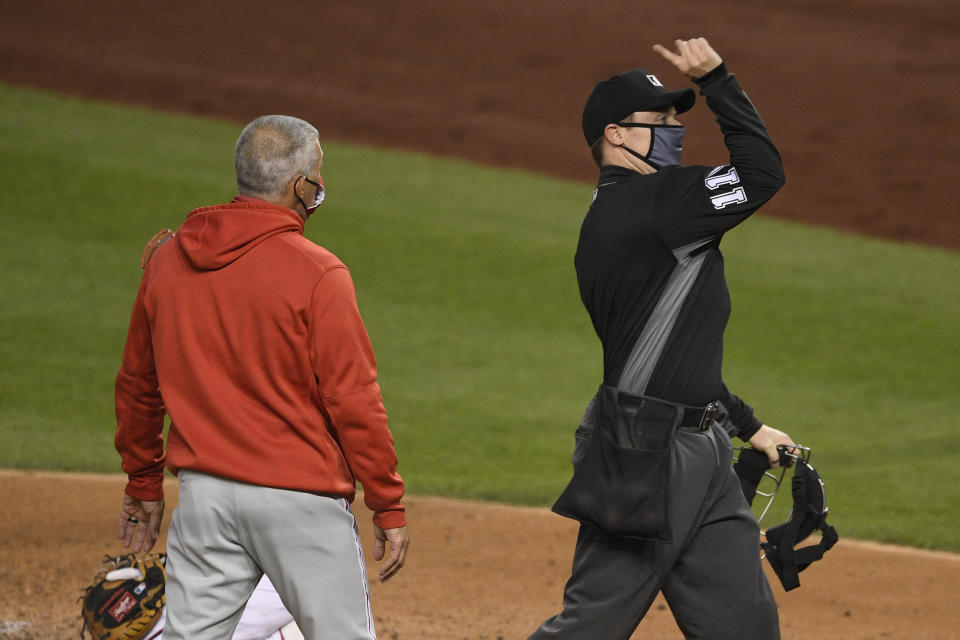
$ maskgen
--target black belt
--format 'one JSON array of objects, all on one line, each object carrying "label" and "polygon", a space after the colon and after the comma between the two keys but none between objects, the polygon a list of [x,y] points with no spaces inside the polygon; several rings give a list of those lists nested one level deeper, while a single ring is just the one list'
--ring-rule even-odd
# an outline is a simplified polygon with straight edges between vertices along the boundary
[{"label": "black belt", "polygon": [[715,401],[704,407],[677,407],[682,413],[679,424],[679,428],[697,431],[706,431],[710,426],[719,416],[721,412],[721,406],[719,402]]}]

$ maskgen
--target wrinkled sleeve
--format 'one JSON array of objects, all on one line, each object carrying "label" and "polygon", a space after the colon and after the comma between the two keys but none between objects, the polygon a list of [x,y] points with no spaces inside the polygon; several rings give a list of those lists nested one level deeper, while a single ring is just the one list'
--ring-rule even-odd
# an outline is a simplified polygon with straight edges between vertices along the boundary
[{"label": "wrinkled sleeve", "polygon": [[160,500],[163,496],[163,471],[166,457],[164,452],[163,431],[165,409],[159,388],[148,320],[144,300],[147,279],[145,275],[142,281],[134,304],[120,368],[115,380],[115,409],[117,424],[115,446],[121,457],[122,470],[129,476],[125,491],[129,496],[142,500]]},{"label": "wrinkled sleeve", "polygon": [[404,484],[397,470],[397,458],[377,378],[377,369],[373,350],[358,308],[352,279],[346,267],[335,267],[326,272],[312,293],[309,337],[311,358],[323,406],[353,474],[363,487],[365,504],[374,514],[374,523],[385,529],[406,525],[404,509],[400,502],[404,492]]},{"label": "wrinkled sleeve", "polygon": [[744,441],[748,441],[762,426],[761,421],[756,418],[752,407],[730,391],[724,383],[722,390],[720,401],[723,407],[724,416],[720,423],[731,436],[735,435]]},{"label": "wrinkled sleeve", "polygon": [[773,197],[785,182],[784,168],[780,157],[758,112],[734,76],[722,64],[697,82],[723,133],[725,145],[730,153],[729,164],[713,167],[693,166],[687,167],[673,166],[663,169],[664,182],[657,195],[654,207],[663,236],[671,248],[678,248],[704,240],[717,238],[745,220]]}]

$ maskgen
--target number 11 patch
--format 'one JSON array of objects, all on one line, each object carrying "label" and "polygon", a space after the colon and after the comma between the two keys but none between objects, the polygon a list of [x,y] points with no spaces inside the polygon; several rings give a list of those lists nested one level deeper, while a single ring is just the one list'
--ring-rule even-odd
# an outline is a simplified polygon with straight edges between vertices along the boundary
[{"label": "number 11 patch", "polygon": [[[740,179],[735,167],[730,166],[725,172],[721,173],[724,167],[720,166],[713,169],[707,176],[704,182],[708,190],[713,191],[725,186],[739,185]],[[747,202],[747,196],[742,186],[737,186],[732,189],[722,191],[709,197],[714,208],[720,210],[732,204],[741,204]]]}]

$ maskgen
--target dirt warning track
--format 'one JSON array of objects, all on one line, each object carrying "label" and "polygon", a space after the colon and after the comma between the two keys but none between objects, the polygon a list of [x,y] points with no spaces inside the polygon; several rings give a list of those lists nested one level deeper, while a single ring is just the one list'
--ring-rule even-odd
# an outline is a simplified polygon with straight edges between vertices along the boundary
[{"label": "dirt warning track", "polygon": [[[227,118],[242,124],[263,113],[291,113],[317,124],[322,138],[424,151],[592,182],[597,177],[579,128],[582,105],[595,81],[634,66],[646,66],[672,87],[687,83],[649,47],[681,37],[707,36],[739,78],[762,114],[784,159],[788,182],[762,213],[908,241],[960,249],[956,139],[960,98],[955,6],[942,0],[872,0],[768,2],[764,0],[720,0],[659,4],[622,0],[583,2],[488,0],[476,3],[421,0],[414,5],[390,0],[264,3],[253,0],[198,2],[187,0],[132,4],[115,0],[80,3],[65,0],[0,3],[0,81],[169,110]],[[702,103],[682,119],[688,127],[686,163],[719,164],[727,158],[716,127]]]}]

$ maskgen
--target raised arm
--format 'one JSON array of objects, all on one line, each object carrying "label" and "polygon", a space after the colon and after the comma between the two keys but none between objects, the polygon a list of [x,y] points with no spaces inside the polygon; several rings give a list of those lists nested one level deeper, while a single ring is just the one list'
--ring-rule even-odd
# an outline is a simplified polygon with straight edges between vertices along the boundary
[{"label": "raised arm", "polygon": [[[665,169],[665,184],[661,191],[671,197],[656,201],[659,222],[665,238],[672,247],[681,247],[695,242],[718,237],[744,220],[770,199],[785,182],[782,161],[759,114],[733,74],[728,71],[722,59],[704,38],[676,41],[676,52],[657,44],[654,49],[686,76],[696,82],[710,109],[716,116],[730,154],[728,164],[716,166],[669,167]],[[679,201],[673,194],[683,194]]]}]

